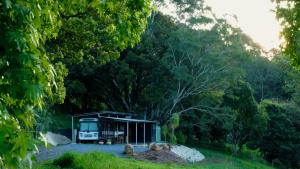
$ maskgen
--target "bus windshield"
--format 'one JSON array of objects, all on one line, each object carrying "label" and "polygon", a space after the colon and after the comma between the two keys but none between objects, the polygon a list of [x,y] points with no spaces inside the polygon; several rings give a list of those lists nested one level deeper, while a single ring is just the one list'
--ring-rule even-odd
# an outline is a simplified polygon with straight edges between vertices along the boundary
[{"label": "bus windshield", "polygon": [[81,122],[80,125],[80,131],[97,131],[98,130],[97,123],[95,122]]}]

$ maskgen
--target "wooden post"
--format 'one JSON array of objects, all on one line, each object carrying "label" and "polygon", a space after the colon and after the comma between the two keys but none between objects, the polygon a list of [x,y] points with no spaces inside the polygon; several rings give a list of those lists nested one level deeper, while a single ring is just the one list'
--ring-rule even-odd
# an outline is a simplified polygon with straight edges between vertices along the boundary
[{"label": "wooden post", "polygon": [[136,145],[137,143],[137,121],[136,123]]}]

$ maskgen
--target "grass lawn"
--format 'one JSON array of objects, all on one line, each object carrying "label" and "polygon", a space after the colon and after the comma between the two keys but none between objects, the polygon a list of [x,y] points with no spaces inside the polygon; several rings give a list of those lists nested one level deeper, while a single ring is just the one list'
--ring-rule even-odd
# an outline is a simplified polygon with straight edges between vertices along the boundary
[{"label": "grass lawn", "polygon": [[72,153],[67,153],[57,159],[49,161],[39,163],[35,163],[33,167],[35,169],[58,169],[62,168],[75,169],[275,169],[265,164],[263,164],[257,161],[234,158],[230,156],[216,152],[207,150],[200,150],[206,156],[206,160],[200,163],[190,164],[160,164],[135,160],[126,158],[119,158],[109,154],[96,152],[82,154]]}]

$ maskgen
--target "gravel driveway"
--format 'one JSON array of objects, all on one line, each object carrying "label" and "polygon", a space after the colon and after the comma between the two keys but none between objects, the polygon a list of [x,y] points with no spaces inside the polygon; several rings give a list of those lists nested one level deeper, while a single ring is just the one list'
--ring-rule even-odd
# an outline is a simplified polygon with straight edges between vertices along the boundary
[{"label": "gravel driveway", "polygon": [[[40,153],[36,154],[38,155],[36,156],[38,161],[44,160],[48,160],[56,158],[65,153],[70,151],[82,153],[89,152],[97,151],[101,152],[105,152],[113,154],[117,156],[124,156],[123,152],[124,150],[124,144],[105,145],[89,144],[68,144],[66,145],[62,145],[54,147],[53,147],[49,150],[45,149],[45,148],[40,150]],[[134,152],[144,152],[148,150],[149,149],[145,146],[144,146],[136,145],[138,146],[134,146]]]}]

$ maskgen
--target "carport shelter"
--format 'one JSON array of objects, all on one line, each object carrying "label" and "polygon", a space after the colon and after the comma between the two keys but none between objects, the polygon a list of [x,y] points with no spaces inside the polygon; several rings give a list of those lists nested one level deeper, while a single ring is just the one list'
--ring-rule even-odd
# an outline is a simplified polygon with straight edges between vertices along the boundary
[{"label": "carport shelter", "polygon": [[77,114],[72,116],[72,142],[76,142],[77,131],[74,127],[74,123],[78,123],[79,119],[84,118],[98,118],[100,123],[99,132],[99,140],[106,140],[110,139],[114,143],[132,143],[139,144],[137,143],[157,142],[161,141],[160,138],[160,128],[157,122],[155,121],[146,120],[146,118],[138,118],[139,116],[134,114],[118,112],[104,111],[99,112],[87,113],[81,114]]}]

